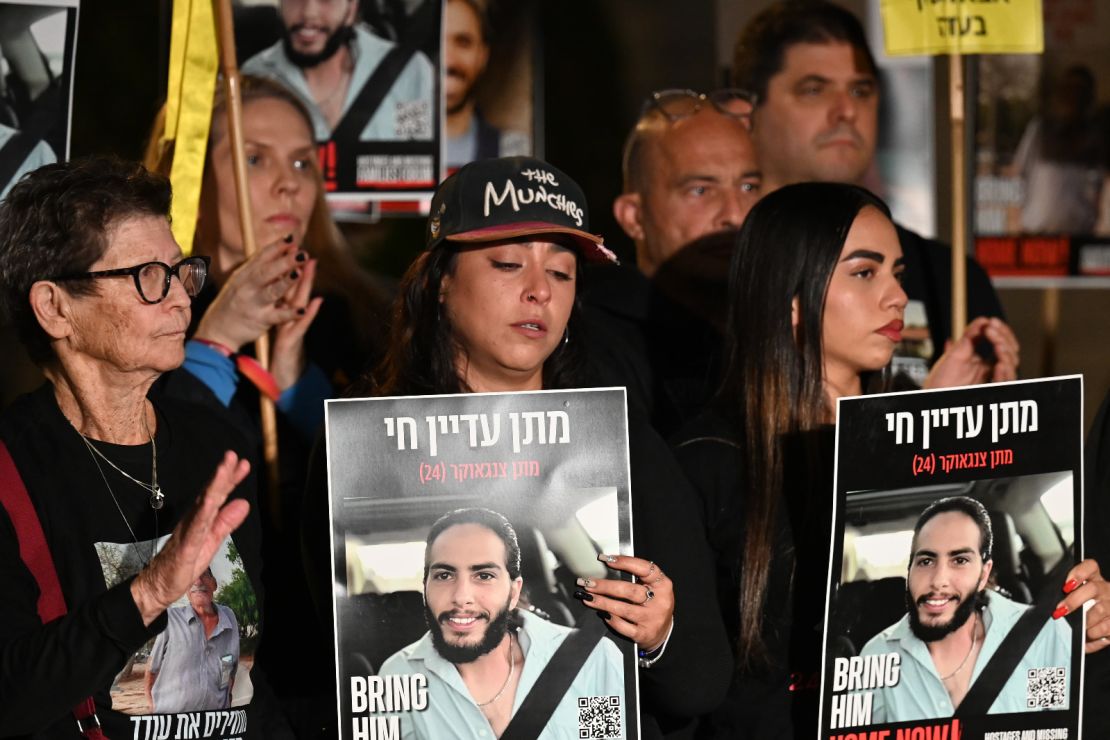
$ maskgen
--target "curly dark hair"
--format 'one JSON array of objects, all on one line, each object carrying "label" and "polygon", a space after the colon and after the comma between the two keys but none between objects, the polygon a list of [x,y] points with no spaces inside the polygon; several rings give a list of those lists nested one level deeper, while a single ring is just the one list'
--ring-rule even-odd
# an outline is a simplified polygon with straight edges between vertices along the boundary
[{"label": "curly dark hair", "polygon": [[[135,216],[154,216],[169,219],[171,191],[168,179],[148,172],[139,164],[110,157],[98,156],[44,166],[24,176],[10,191],[0,207],[0,290],[5,311],[33,360],[41,366],[55,359],[49,336],[43,331],[29,303],[29,292],[34,283],[67,274],[86,272],[105,252],[108,246],[108,233],[123,220]],[[95,281],[68,281],[58,285],[73,295],[95,295],[98,289]]]}]

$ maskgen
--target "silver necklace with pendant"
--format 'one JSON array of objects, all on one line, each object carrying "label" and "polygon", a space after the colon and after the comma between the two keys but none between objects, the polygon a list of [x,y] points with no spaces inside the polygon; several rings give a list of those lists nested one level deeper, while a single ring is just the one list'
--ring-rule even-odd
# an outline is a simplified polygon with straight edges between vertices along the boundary
[{"label": "silver necklace with pendant", "polygon": [[[148,430],[144,412],[143,419],[143,425],[152,445],[152,480],[149,485],[138,480],[118,467],[94,446],[87,437],[78,431],[79,435],[87,448],[106,488],[132,539],[143,568],[145,568],[153,558],[159,531],[158,512],[164,505],[164,495],[157,482],[156,449],[153,437]],[[139,551],[139,544],[136,534],[123,510],[108,481],[104,471],[99,462],[98,457],[103,460],[120,474],[132,481],[150,493],[149,503],[154,513],[154,527],[155,537],[151,542],[149,555],[145,561]]]},{"label": "silver necklace with pendant", "polygon": [[[150,441],[152,452],[152,479],[149,485],[132,476],[116,465],[91,443],[85,435],[80,435],[90,452],[101,459],[119,473],[150,493],[149,503],[152,509],[158,511],[163,507],[165,496],[158,483],[157,468],[157,453],[155,441],[149,430],[146,420],[145,410],[142,418],[144,430]],[[97,463],[98,470],[101,467]]]}]

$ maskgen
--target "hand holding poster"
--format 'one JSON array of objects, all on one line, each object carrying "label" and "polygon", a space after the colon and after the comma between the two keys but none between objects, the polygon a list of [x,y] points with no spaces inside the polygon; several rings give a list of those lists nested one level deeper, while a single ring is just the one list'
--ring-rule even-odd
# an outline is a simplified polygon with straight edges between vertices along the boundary
[{"label": "hand holding poster", "polygon": [[601,620],[571,595],[581,583],[616,578],[601,555],[630,554],[632,540],[624,395],[620,390],[365,399],[327,402],[327,430],[340,718],[343,738],[423,738],[499,736],[616,738],[637,736],[634,645],[608,636]]},{"label": "hand holding poster", "polygon": [[1064,597],[1066,576],[1078,560],[1081,517],[1082,383],[1078,377],[937,391],[882,395],[840,400],[838,419],[836,493],[822,685],[821,735],[830,738],[943,738],[947,740],[1077,737],[1083,660],[1083,613],[1067,616],[1055,607]]}]

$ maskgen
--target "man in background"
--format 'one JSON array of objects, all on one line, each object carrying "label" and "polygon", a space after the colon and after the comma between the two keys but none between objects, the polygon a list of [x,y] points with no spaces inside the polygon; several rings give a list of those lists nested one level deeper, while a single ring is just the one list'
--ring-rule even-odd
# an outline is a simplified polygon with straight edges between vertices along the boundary
[{"label": "man in background", "polygon": [[475,92],[489,61],[491,30],[485,0],[446,0],[444,12],[445,37],[444,54],[445,75],[444,86],[446,113],[447,155],[446,159],[448,168],[457,168],[476,159],[527,155],[531,153],[531,141],[529,135],[519,132],[499,129],[488,122],[477,107]]},{"label": "man in background", "polygon": [[704,96],[685,89],[653,93],[626,141],[622,164],[624,188],[613,204],[614,216],[636,247],[636,266],[602,267],[586,273],[583,289],[585,312],[593,342],[591,350],[606,381],[627,387],[632,398],[647,410],[654,425],[665,437],[701,408],[715,389],[727,296],[727,270],[736,231],[760,195],[761,177],[749,131],[750,102],[740,91],[718,90]]},{"label": "man in background", "polygon": [[[877,68],[859,21],[847,10],[823,0],[789,0],[773,4],[756,16],[741,32],[734,52],[733,82],[755,94],[757,103],[752,115],[752,136],[763,174],[764,193],[789,184],[808,181],[841,182],[862,185],[873,161],[878,137],[879,83]],[[921,385],[930,365],[944,352],[951,330],[951,248],[898,226],[898,233],[906,263],[904,287],[909,299],[902,342],[897,349],[893,367]],[[984,270],[971,258],[967,258],[967,301],[969,317],[998,317],[975,325],[972,330],[982,334],[980,344],[1003,344],[1017,353],[1017,340],[1002,320],[1001,304]]]}]

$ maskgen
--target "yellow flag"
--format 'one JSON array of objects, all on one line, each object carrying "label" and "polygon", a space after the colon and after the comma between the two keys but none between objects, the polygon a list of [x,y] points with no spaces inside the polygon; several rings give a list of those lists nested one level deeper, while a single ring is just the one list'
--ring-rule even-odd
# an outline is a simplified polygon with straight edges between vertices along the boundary
[{"label": "yellow flag", "polygon": [[165,126],[162,144],[174,141],[174,155],[170,177],[173,193],[171,213],[173,235],[186,254],[191,252],[196,223],[218,65],[218,53],[212,0],[174,0]]},{"label": "yellow flag", "polygon": [[886,53],[893,56],[904,55],[1038,53],[1043,51],[1043,16],[1041,0],[896,0],[882,0],[881,8],[883,21]]}]

